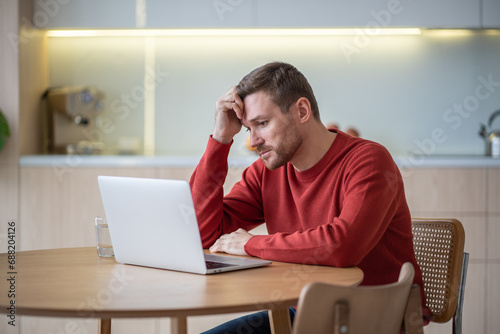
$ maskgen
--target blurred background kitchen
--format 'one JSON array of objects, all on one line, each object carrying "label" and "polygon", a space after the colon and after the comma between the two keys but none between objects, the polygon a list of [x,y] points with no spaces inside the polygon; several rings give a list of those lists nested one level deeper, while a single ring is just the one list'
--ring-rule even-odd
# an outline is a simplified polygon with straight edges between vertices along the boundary
[{"label": "blurred background kitchen", "polygon": [[[21,250],[95,245],[91,217],[103,214],[95,178],[103,174],[187,179],[203,151],[213,128],[215,100],[251,70],[269,61],[286,61],[296,66],[307,77],[316,94],[324,124],[336,123],[342,131],[354,126],[362,137],[385,144],[402,170],[412,216],[458,217],[466,228],[466,249],[471,254],[464,315],[464,333],[500,333],[500,324],[496,318],[500,303],[500,247],[496,241],[500,234],[500,160],[489,136],[500,131],[500,117],[489,119],[500,107],[500,0],[384,0],[370,1],[200,0],[196,1],[124,0],[0,0],[0,105],[12,132],[0,154],[0,239],[3,245],[8,220],[19,221],[18,243]],[[238,134],[231,152],[227,189],[238,180],[241,170],[257,157],[246,145],[247,133]],[[23,317],[21,333],[31,333],[34,328],[44,328],[48,332],[59,332],[68,321]],[[139,320],[140,328],[149,328],[151,333],[167,328],[166,320]],[[426,328],[426,333],[450,333],[450,324]],[[82,330],[92,333],[94,324],[75,319]],[[133,328],[136,321],[124,321],[123,330]],[[217,318],[200,320],[202,329]]]},{"label": "blurred background kitchen", "polygon": [[[433,130],[440,127],[443,131],[442,140],[430,154],[484,154],[484,140],[477,135],[480,123],[485,123],[492,112],[500,107],[500,94],[494,94],[500,87],[500,32],[450,31],[424,31],[416,35],[366,36],[360,47],[355,46],[357,36],[245,36],[103,37],[47,37],[49,86],[54,87],[69,85],[92,85],[106,93],[105,108],[100,116],[114,124],[113,130],[103,135],[106,151],[113,153],[119,150],[120,138],[133,137],[145,144],[146,153],[157,155],[200,155],[213,126],[214,101],[251,70],[267,62],[278,60],[294,64],[307,77],[315,91],[324,123],[337,121],[342,128],[355,125],[364,137],[383,143],[394,154],[416,153],[420,148],[418,142],[432,137]],[[475,98],[477,87],[489,80],[497,83],[479,90],[486,98]],[[146,108],[149,103],[155,107],[150,116]],[[461,103],[462,114],[453,107]],[[149,117],[154,120],[148,128],[147,123]]]}]

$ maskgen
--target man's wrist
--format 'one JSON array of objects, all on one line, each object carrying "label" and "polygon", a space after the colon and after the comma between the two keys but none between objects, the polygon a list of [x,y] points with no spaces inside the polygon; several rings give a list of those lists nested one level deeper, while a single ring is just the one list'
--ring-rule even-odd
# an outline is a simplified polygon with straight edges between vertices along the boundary
[{"label": "man's wrist", "polygon": [[233,139],[233,137],[228,137],[220,136],[216,134],[212,134],[212,138],[218,142],[224,144],[228,144],[232,143]]}]

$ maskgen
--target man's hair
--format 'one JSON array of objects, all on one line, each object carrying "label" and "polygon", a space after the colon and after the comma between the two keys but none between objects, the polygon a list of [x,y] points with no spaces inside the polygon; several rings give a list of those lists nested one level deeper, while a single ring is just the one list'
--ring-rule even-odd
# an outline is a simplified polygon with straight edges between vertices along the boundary
[{"label": "man's hair", "polygon": [[309,100],[314,118],[319,121],[320,119],[319,110],[315,96],[311,87],[304,75],[293,66],[289,64],[281,62],[273,62],[262,66],[252,71],[243,78],[236,87],[238,94],[242,100],[248,95],[255,93],[259,91],[264,91],[281,110],[283,113],[287,113],[291,105],[296,102],[299,98],[304,97]]}]

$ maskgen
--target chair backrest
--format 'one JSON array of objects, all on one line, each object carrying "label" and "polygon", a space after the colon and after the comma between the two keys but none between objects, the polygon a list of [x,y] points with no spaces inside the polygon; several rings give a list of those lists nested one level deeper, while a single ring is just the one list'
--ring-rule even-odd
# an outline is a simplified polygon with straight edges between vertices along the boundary
[{"label": "chair backrest", "polygon": [[432,321],[440,323],[448,322],[455,314],[459,300],[459,296],[464,256],[465,233],[462,225],[457,219],[438,219],[412,218],[412,225],[413,237],[416,260],[422,272],[424,287],[426,298],[426,305],[432,313]]},{"label": "chair backrest", "polygon": [[398,282],[386,285],[351,287],[340,286],[317,282],[310,283],[304,287],[299,298],[298,311],[295,317],[293,329],[294,334],[308,334],[313,333],[318,334],[347,333],[351,334],[372,333],[396,334],[400,332],[404,314],[414,275],[414,269],[411,263],[405,263],[401,269]]}]

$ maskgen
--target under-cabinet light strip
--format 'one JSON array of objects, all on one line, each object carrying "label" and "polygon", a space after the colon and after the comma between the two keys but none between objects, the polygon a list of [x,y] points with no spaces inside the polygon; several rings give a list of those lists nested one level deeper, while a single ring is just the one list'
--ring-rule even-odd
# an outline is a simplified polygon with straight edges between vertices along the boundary
[{"label": "under-cabinet light strip", "polygon": [[364,34],[365,35],[417,35],[421,34],[421,29],[417,28],[358,28],[340,29],[320,28],[318,29],[111,29],[89,30],[51,30],[47,31],[47,37],[138,37],[171,36],[347,36]]}]

